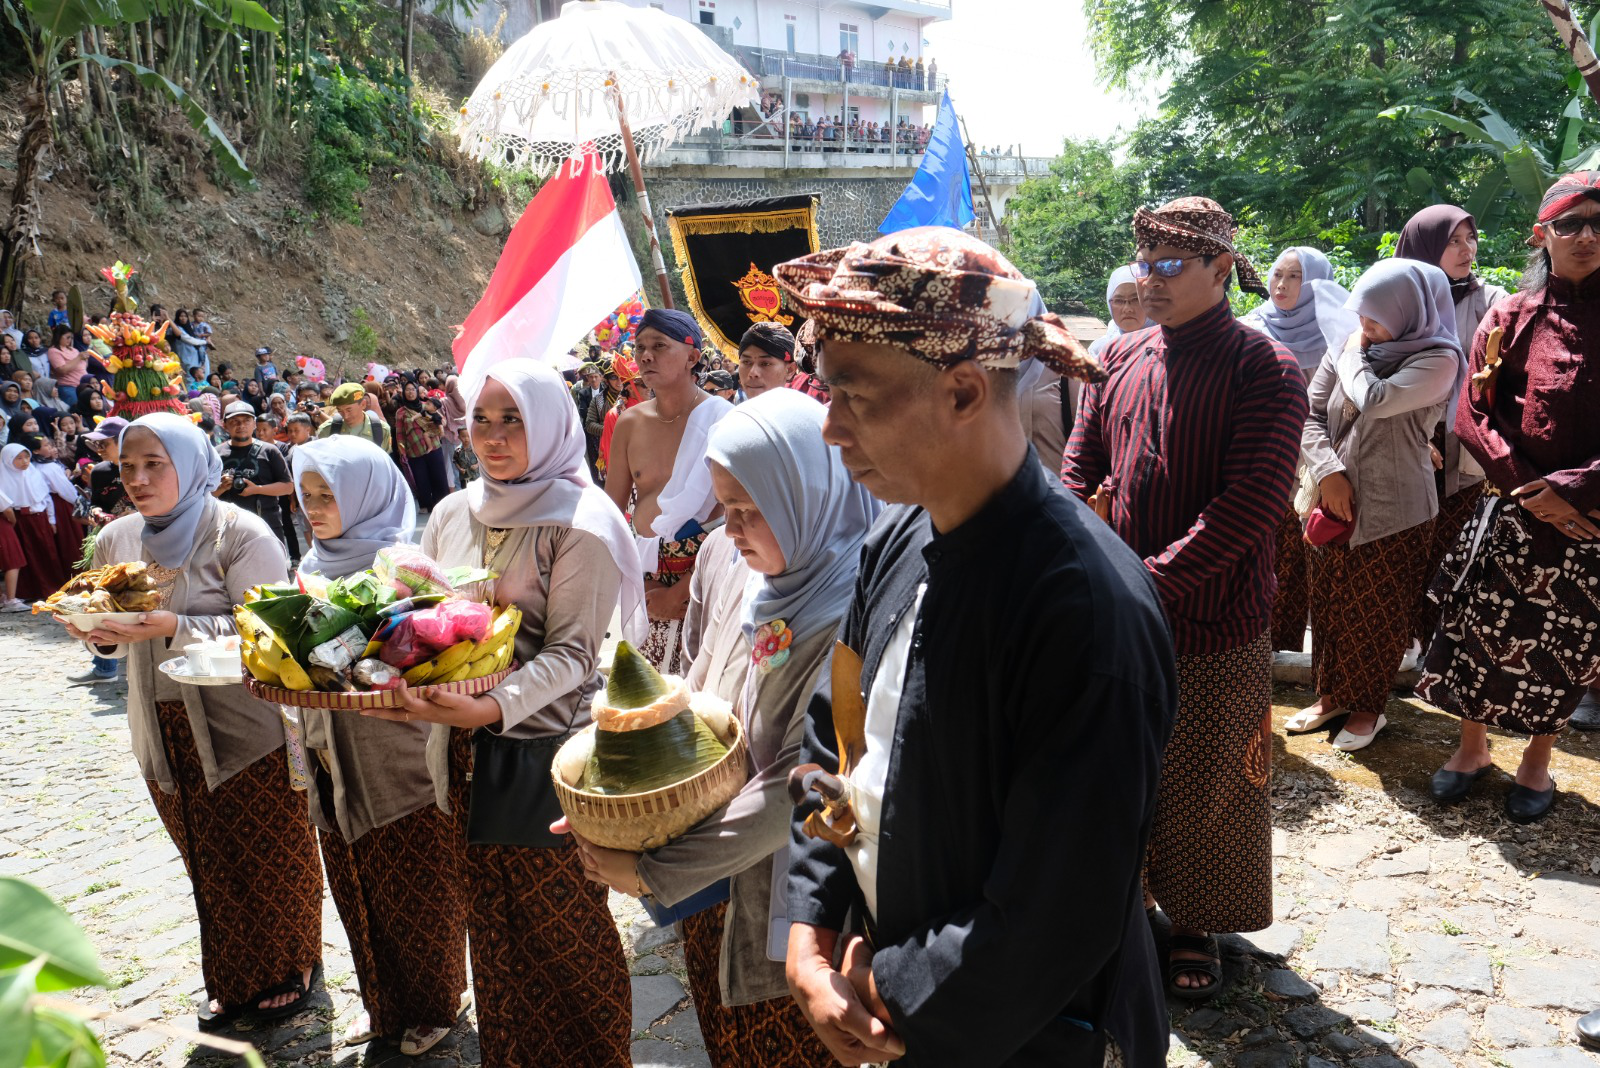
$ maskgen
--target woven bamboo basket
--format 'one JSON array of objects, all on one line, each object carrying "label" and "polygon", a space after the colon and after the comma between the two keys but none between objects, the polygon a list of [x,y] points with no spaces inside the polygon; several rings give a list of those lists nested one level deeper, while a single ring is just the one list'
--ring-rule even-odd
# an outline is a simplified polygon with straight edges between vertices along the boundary
[{"label": "woven bamboo basket", "polygon": [[[288,689],[259,682],[245,673],[244,684],[250,693],[261,700],[289,706],[350,711],[379,708],[392,708],[400,706],[396,690],[344,692]],[[514,662],[505,669],[480,677],[448,683],[424,684],[427,688],[469,696],[483,693],[495,687],[521,665]]]},{"label": "woven bamboo basket", "polygon": [[604,795],[581,790],[575,787],[593,750],[594,724],[584,728],[562,745],[550,768],[560,806],[576,833],[602,847],[637,852],[658,848],[680,836],[733,799],[747,780],[746,741],[737,716],[728,718],[728,729],[718,737],[729,747],[720,761],[687,780],[657,790],[632,794]]}]

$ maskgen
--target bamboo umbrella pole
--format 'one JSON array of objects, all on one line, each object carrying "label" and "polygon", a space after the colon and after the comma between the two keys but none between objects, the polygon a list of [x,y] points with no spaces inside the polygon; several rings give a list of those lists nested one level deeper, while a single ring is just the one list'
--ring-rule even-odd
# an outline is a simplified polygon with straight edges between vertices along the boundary
[{"label": "bamboo umbrella pole", "polygon": [[613,97],[615,103],[623,145],[643,221],[649,241],[652,263],[658,283],[663,308],[670,309],[674,307],[668,276],[639,159],[616,76],[614,72],[610,78]]}]

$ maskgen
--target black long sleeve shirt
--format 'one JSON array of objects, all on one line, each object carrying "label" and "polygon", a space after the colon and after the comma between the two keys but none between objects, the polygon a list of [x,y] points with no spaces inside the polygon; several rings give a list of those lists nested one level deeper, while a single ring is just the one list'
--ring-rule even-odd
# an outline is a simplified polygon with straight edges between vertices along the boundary
[{"label": "black long sleeve shirt", "polygon": [[[1031,450],[1015,477],[979,514],[949,533],[936,532],[924,510],[903,506],[888,509],[865,543],[854,601],[840,638],[864,657],[862,692],[869,692],[885,648],[921,584],[928,584],[904,679],[880,829],[873,973],[912,1068],[1044,1065],[1100,1068],[1106,1032],[1115,1037],[1131,1066],[1164,1065],[1169,1029],[1142,897],[1141,872],[1164,747],[1177,705],[1172,642],[1154,586],[1142,562],[1088,508],[1049,481]],[[799,833],[809,807],[797,808],[788,893],[791,920],[843,931],[862,900],[846,851]],[[830,701],[814,698],[804,760],[837,768]]]}]

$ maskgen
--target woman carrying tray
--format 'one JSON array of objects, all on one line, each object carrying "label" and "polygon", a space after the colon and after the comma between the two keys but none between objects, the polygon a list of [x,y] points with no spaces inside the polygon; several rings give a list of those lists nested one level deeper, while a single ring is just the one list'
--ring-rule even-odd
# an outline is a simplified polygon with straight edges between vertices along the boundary
[{"label": "woman carrying tray", "polygon": [[302,800],[290,785],[279,710],[251,696],[242,686],[200,687],[176,682],[157,666],[190,644],[234,634],[231,612],[253,586],[284,582],[288,568],[282,544],[261,520],[211,496],[221,476],[221,462],[204,433],[187,418],[165,412],[145,416],[126,427],[119,440],[120,476],[136,512],[112,521],[98,534],[92,562],[95,567],[144,561],[150,569],[161,607],[128,624],[101,622],[93,631],[67,630],[101,657],[128,658],[128,717],[134,752],[163,823],[183,857],[193,888],[200,925],[202,968],[211,1007],[199,1015],[202,1030],[219,1030],[238,1021],[280,1019],[303,1009],[320,975],[322,883],[315,842]]},{"label": "woman carrying tray", "polygon": [[[343,1037],[348,1046],[398,1036],[402,1054],[421,1055],[445,1037],[460,1014],[466,983],[466,899],[459,880],[459,841],[449,817],[438,809],[425,758],[429,727],[421,721],[394,723],[327,708],[301,707],[300,714],[307,748],[310,816],[317,828],[331,892],[349,939],[364,1010]],[[384,450],[362,437],[339,435],[298,446],[293,455],[293,481],[315,542],[300,563],[299,573],[337,580],[370,568],[379,549],[412,540],[417,508],[400,472]]]},{"label": "woman carrying tray", "polygon": [[435,723],[427,755],[440,807],[453,815],[462,849],[473,979],[483,1064],[565,1068],[630,1064],[631,991],[627,965],[603,889],[587,881],[577,848],[546,829],[561,814],[550,779],[549,764],[561,742],[590,721],[589,697],[599,688],[599,650],[621,591],[623,628],[632,639],[642,639],[645,621],[636,545],[616,507],[589,481],[584,438],[566,384],[553,369],[528,359],[496,363],[468,397],[468,435],[481,463],[481,478],[439,503],[423,536],[423,550],[444,567],[485,567],[496,573],[492,601],[522,610],[515,656],[522,666],[487,694],[468,696],[426,688],[401,688],[401,708],[366,710],[366,716]]},{"label": "woman carrying tray", "polygon": [[866,491],[851,481],[836,449],[822,440],[826,407],[796,390],[773,390],[741,405],[712,431],[707,453],[714,489],[727,514],[727,533],[743,558],[709,580],[711,603],[732,584],[745,588],[739,612],[713,615],[695,664],[724,664],[704,684],[733,704],[746,733],[753,775],[732,802],[679,839],[643,855],[603,848],[578,838],[591,878],[632,897],[646,891],[664,906],[678,905],[719,880],[731,879],[729,900],[683,918],[686,963],[707,1053],[718,1068],[752,1065],[774,1068],[829,1065],[835,1062],[789,996],[783,965],[788,936],[786,899],[773,893],[775,867],[782,888],[793,809],[786,783],[799,758],[812,694],[831,692],[824,668],[853,591],[860,546],[880,507]]}]

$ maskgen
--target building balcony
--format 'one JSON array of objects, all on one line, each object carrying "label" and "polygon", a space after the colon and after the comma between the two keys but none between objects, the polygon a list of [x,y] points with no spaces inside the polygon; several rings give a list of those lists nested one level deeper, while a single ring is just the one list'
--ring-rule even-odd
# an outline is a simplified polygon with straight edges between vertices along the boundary
[{"label": "building balcony", "polygon": [[848,142],[824,142],[790,139],[786,148],[783,131],[765,128],[741,135],[719,131],[708,131],[682,139],[656,153],[646,167],[709,166],[749,170],[787,169],[798,170],[892,170],[905,172],[908,177],[922,163],[923,155],[914,145]]},{"label": "building balcony", "polygon": [[897,90],[914,103],[936,103],[947,84],[946,76],[935,74],[931,79],[925,70],[906,70],[896,65],[870,61],[856,61],[848,65],[837,57],[740,46],[724,46],[750,73],[760,79],[764,89],[780,88],[784,76],[794,80],[801,91],[838,92],[847,86],[852,95],[887,97],[891,90]]}]

